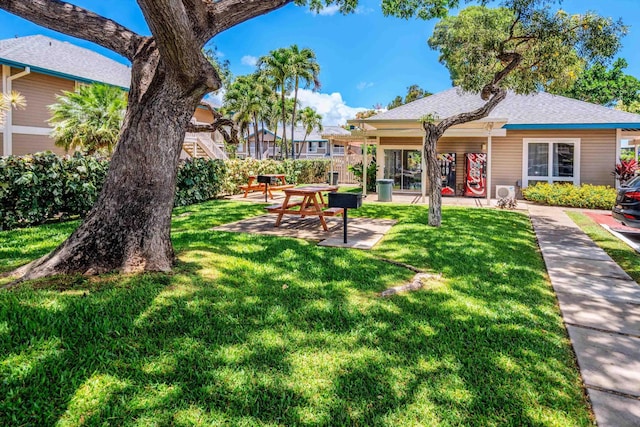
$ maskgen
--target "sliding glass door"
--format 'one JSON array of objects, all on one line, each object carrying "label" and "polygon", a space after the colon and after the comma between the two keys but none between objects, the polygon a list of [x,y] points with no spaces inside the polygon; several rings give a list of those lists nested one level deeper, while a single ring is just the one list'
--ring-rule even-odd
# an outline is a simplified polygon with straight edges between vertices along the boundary
[{"label": "sliding glass door", "polygon": [[408,191],[421,191],[422,158],[419,150],[388,149],[384,151],[384,178],[394,180],[394,189]]}]

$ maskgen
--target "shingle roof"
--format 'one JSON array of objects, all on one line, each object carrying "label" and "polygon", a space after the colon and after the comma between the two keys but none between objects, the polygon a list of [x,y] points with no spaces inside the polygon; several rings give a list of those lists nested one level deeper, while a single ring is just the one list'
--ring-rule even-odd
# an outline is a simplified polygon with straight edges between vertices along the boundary
[{"label": "shingle roof", "polygon": [[0,40],[0,62],[16,63],[32,67],[37,71],[48,72],[81,81],[100,82],[122,87],[129,88],[131,71],[129,67],[90,50],[41,35],[35,35],[4,40]]},{"label": "shingle roof", "polygon": [[[600,124],[640,124],[640,115],[616,110],[599,105],[542,92],[531,95],[518,95],[510,91],[506,98],[489,114],[488,119],[495,118],[508,119],[507,126],[528,125],[564,125],[573,124],[577,125]],[[457,88],[452,88],[370,117],[369,121],[388,120],[418,120],[422,117],[431,113],[443,118],[463,112],[471,111],[483,105],[481,98],[476,94],[464,92]]]}]

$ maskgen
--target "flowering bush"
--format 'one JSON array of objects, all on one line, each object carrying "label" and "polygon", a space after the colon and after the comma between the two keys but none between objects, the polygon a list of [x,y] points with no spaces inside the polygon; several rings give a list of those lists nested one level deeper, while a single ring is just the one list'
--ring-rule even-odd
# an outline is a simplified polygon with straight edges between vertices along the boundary
[{"label": "flowering bush", "polygon": [[535,202],[547,205],[594,209],[603,209],[608,210],[612,208],[615,203],[616,195],[616,190],[608,186],[598,186],[587,184],[578,187],[568,183],[559,184],[539,183],[538,184],[522,189],[523,195],[526,200]]},{"label": "flowering bush", "polygon": [[619,181],[622,186],[625,183],[635,176],[636,172],[638,169],[638,165],[636,159],[631,159],[627,160],[621,160],[621,162],[616,165],[614,170],[612,173]]}]

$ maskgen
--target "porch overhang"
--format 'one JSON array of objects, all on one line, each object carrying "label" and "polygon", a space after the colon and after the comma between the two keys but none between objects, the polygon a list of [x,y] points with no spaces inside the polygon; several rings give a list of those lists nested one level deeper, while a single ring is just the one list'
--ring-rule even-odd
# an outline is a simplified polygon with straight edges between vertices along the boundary
[{"label": "porch overhang", "polygon": [[[347,122],[354,125],[363,126],[365,130],[351,131],[354,135],[356,131],[360,134],[365,134],[369,137],[424,137],[425,133],[423,126],[419,121],[413,120],[405,120],[383,121],[367,120],[366,124],[355,120]],[[487,137],[490,135],[494,137],[502,137],[506,136],[506,130],[504,126],[508,120],[504,118],[485,118],[479,120],[454,126],[446,130],[442,137]]]}]

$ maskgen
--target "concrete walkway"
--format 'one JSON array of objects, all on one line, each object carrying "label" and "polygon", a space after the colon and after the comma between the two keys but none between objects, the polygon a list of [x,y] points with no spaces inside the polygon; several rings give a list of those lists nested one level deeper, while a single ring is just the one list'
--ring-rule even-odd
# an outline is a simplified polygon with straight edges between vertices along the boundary
[{"label": "concrete walkway", "polygon": [[553,287],[557,295],[562,313],[578,362],[583,381],[588,393],[598,425],[602,427],[640,427],[640,287],[559,208],[530,205],[529,212]]}]

